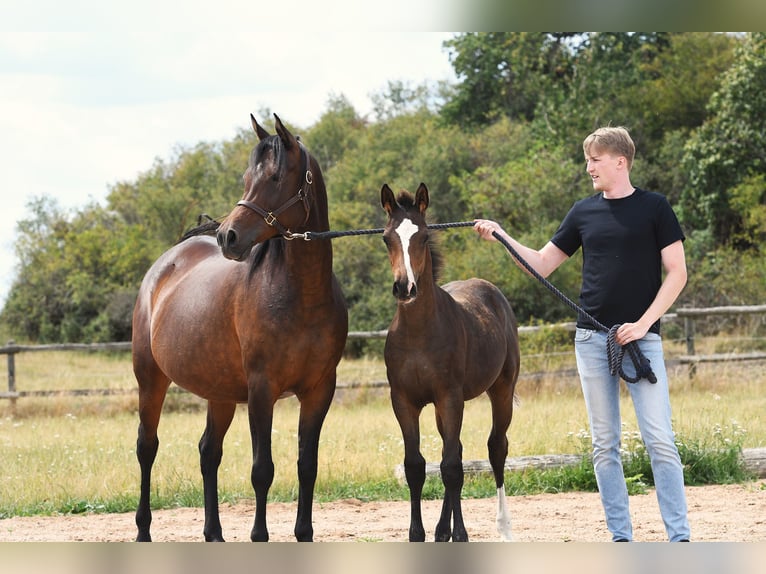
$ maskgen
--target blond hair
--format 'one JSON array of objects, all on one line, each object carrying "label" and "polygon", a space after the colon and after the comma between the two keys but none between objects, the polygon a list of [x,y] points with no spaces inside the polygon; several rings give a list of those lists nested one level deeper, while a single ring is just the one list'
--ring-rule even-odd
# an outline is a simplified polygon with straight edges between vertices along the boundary
[{"label": "blond hair", "polygon": [[583,142],[583,150],[586,155],[593,155],[591,151],[599,153],[608,153],[626,158],[628,170],[631,169],[635,154],[635,145],[626,128],[622,127],[602,127],[587,136]]}]

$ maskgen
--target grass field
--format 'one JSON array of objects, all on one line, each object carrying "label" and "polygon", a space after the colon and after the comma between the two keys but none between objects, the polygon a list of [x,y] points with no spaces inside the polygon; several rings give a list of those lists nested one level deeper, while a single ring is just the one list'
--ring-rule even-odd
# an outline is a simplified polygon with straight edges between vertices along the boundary
[{"label": "grass field", "polygon": [[[0,443],[3,463],[0,472],[0,516],[62,512],[135,510],[139,477],[135,452],[137,396],[128,353],[45,352],[20,354],[15,360],[18,391],[46,390],[109,389],[126,394],[99,396],[32,396],[0,401]],[[403,458],[401,437],[388,400],[387,387],[339,388],[323,429],[320,452],[317,500],[351,497],[374,499],[407,497],[406,487],[394,480],[393,471]],[[708,450],[731,445],[746,447],[766,446],[766,377],[762,363],[730,363],[700,366],[693,380],[684,366],[671,371],[671,388],[675,427],[680,440]],[[510,456],[587,452],[587,420],[577,377],[528,377],[526,370],[518,387],[519,402],[509,434]],[[198,506],[202,503],[197,444],[205,423],[204,402],[186,393],[170,393],[160,425],[160,448],[153,475],[154,503],[158,506]],[[270,498],[288,501],[296,496],[297,400],[288,398],[277,403],[273,433],[273,446],[276,474]],[[250,482],[251,451],[246,411],[241,407],[227,436],[220,473],[220,490],[222,501],[253,497]],[[490,427],[488,400],[481,398],[467,404],[463,431],[464,459],[486,459],[485,441]],[[339,368],[339,384],[385,382],[385,367],[380,359],[343,360]],[[422,451],[428,461],[439,461],[441,444],[434,422],[432,408],[427,408],[422,418]],[[636,444],[636,424],[629,398],[625,395],[623,406],[625,444]],[[567,358],[547,357],[561,367]],[[466,484],[467,496],[473,486]]]}]

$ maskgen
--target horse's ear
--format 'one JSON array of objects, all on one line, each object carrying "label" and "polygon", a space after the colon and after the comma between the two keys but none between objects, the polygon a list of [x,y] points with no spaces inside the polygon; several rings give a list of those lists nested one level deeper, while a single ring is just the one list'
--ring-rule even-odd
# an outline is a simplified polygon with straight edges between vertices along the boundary
[{"label": "horse's ear", "polygon": [[260,141],[264,139],[270,135],[263,127],[259,125],[252,113],[250,114],[251,122],[252,126],[257,135]]},{"label": "horse's ear", "polygon": [[277,133],[287,149],[291,149],[298,146],[298,142],[291,132],[286,128],[278,116],[274,113],[275,121],[275,128]]},{"label": "horse's ear", "polygon": [[387,184],[383,184],[381,191],[381,204],[384,210],[390,215],[392,212],[396,203],[393,191],[391,189]]},{"label": "horse's ear", "polygon": [[415,197],[416,204],[420,213],[424,214],[429,204],[429,196],[427,188],[424,183],[420,183],[420,184],[416,192],[416,199]]}]

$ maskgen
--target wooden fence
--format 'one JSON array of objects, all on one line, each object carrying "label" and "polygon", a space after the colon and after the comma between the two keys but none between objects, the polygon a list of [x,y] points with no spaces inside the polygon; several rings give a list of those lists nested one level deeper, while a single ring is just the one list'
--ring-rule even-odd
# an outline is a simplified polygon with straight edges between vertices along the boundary
[{"label": "wooden fence", "polygon": [[697,355],[695,351],[695,320],[712,316],[723,316],[761,314],[766,313],[766,305],[757,305],[755,306],[731,306],[704,308],[681,308],[677,310],[676,317],[684,319],[684,324],[687,354],[678,357],[679,362],[694,364],[705,362],[737,361],[746,360],[761,360],[766,359],[766,352],[733,353]]},{"label": "wooden fence", "polygon": [[[695,321],[712,316],[732,316],[766,313],[766,305],[738,306],[703,308],[680,308],[674,313],[665,314],[662,321],[684,320],[685,339],[687,353],[674,359],[683,364],[688,364],[693,377],[695,365],[707,362],[766,360],[766,352],[733,353],[698,355],[695,351]],[[0,391],[0,399],[4,398],[14,400],[25,395],[43,395],[62,394],[56,391],[21,392],[17,390],[16,379],[15,358],[17,354],[28,352],[59,351],[99,352],[110,351],[131,351],[131,342],[121,342],[86,344],[73,343],[65,344],[31,345],[18,345],[10,340],[5,347],[0,347],[0,354],[7,354],[7,391]],[[387,330],[372,331],[349,332],[348,339],[385,339]],[[102,389],[98,390],[69,391],[76,394],[120,394],[128,391]],[[549,375],[575,376],[576,372],[568,370],[554,373],[534,373],[526,375],[532,378]],[[538,331],[544,327],[537,326],[520,326],[519,330],[520,334]],[[552,326],[571,330],[575,330],[575,322],[560,323]],[[346,386],[359,386],[352,383]]]}]

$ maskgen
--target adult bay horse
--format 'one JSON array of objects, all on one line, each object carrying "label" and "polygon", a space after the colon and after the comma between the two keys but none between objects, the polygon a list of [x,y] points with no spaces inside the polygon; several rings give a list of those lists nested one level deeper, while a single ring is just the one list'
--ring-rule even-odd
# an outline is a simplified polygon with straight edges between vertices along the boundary
[{"label": "adult bay horse", "polygon": [[199,445],[205,507],[204,538],[209,541],[224,541],[218,511],[217,475],[223,452],[223,440],[239,403],[247,403],[253,458],[251,477],[256,503],[252,541],[267,541],[266,500],[274,475],[271,442],[273,411],[277,399],[294,394],[300,402],[298,437],[298,508],[294,531],[297,541],[313,540],[312,509],[320,431],[334,394],[337,368],[348,332],[347,309],[338,283],[332,272],[332,249],[330,241],[286,241],[291,232],[329,229],[327,195],[319,164],[275,115],[276,135],[271,135],[250,116],[258,140],[244,175],[244,196],[217,228],[217,238],[200,234],[181,241],[152,264],[141,285],[133,315],[133,369],[139,385],[139,419],[137,456],[141,471],[140,498],[136,514],[139,541],[151,541],[150,478],[159,443],[157,430],[164,399],[171,381],[207,400],[207,423]]},{"label": "adult bay horse", "polygon": [[504,467],[508,449],[507,431],[511,422],[520,361],[517,321],[508,301],[499,289],[487,281],[476,278],[451,282],[441,287],[437,283],[436,251],[432,250],[426,219],[429,196],[426,186],[421,183],[414,197],[404,190],[396,198],[388,185],[381,187],[381,204],[389,216],[383,234],[394,276],[393,293],[397,300],[397,309],[388,330],[384,353],[393,409],[404,439],[404,465],[411,501],[409,541],[425,541],[421,510],[421,499],[425,476],[425,460],[420,451],[419,417],[426,404],[434,404],[437,427],[443,441],[440,469],[445,490],[442,511],[435,530],[435,541],[468,541],[461,508],[463,477],[461,431],[465,401],[486,393],[491,404],[492,426],[487,443],[489,458],[497,488],[497,528],[503,540],[510,540],[511,528],[504,490]]}]

